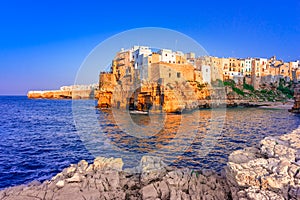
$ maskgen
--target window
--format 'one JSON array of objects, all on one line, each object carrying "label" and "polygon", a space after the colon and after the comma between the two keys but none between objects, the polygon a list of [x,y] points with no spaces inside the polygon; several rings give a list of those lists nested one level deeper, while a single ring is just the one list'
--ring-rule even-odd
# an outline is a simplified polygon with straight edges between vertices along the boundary
[{"label": "window", "polygon": [[169,79],[171,77],[171,73],[169,73]]},{"label": "window", "polygon": [[181,76],[180,72],[177,72],[177,78],[180,78]]},{"label": "window", "polygon": [[208,69],[206,69],[207,74],[208,73]]},{"label": "window", "polygon": [[167,56],[167,54],[164,55]]}]

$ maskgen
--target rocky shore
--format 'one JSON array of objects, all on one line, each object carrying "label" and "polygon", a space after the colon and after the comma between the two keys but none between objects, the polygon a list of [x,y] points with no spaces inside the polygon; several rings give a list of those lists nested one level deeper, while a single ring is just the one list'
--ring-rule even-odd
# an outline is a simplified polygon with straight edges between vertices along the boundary
[{"label": "rocky shore", "polygon": [[264,139],[256,146],[233,152],[229,157],[227,165],[221,175],[209,170],[195,171],[188,169],[177,169],[166,165],[160,158],[145,156],[142,158],[138,167],[129,169],[123,169],[123,161],[119,158],[106,158],[100,157],[95,159],[93,163],[89,164],[83,160],[77,164],[73,164],[59,173],[50,180],[44,181],[43,183],[33,182],[31,184],[13,187],[0,191],[0,200],[19,199],[25,200],[28,199],[80,199],[84,200],[93,199],[151,199],[155,200],[162,199],[190,199],[194,200],[205,199],[216,199],[225,200],[236,199],[267,200],[300,199],[300,127],[291,133],[277,137],[269,137]]}]

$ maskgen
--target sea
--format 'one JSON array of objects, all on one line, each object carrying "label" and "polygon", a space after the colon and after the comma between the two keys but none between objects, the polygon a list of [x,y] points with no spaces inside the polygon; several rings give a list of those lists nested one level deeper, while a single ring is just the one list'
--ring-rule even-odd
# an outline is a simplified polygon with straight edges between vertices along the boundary
[{"label": "sea", "polygon": [[0,189],[22,184],[26,184],[36,180],[41,182],[50,178],[71,164],[76,163],[83,159],[92,163],[96,156],[111,157],[122,157],[124,164],[124,168],[137,166],[142,156],[157,156],[162,158],[167,164],[181,168],[190,168],[195,170],[206,169],[212,169],[219,172],[226,166],[228,155],[235,150],[258,145],[260,140],[267,136],[271,137],[288,133],[300,126],[300,116],[289,112],[285,109],[250,108],[204,109],[182,114],[167,114],[135,115],[117,110],[101,110],[96,108],[96,102],[92,100],[61,100],[29,99],[25,96],[0,96]]}]

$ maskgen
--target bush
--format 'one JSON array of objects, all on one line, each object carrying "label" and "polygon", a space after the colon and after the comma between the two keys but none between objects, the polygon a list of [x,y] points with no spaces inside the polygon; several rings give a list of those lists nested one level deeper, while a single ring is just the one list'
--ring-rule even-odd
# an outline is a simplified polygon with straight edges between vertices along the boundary
[{"label": "bush", "polygon": [[263,94],[266,94],[268,91],[264,89],[263,88],[260,92]]},{"label": "bush", "polygon": [[233,88],[232,87],[233,91],[240,95],[244,96],[245,94],[243,91],[238,88],[234,87]]},{"label": "bush", "polygon": [[243,86],[244,89],[249,90],[253,92],[254,91],[254,87],[251,85],[244,83]]},{"label": "bush", "polygon": [[281,84],[280,83],[277,89],[287,96],[288,98],[292,98],[294,93],[293,90],[289,89],[291,88],[285,87]]},{"label": "bush", "polygon": [[271,90],[270,90],[266,92],[268,93],[266,94],[270,95],[274,95],[274,92]]},{"label": "bush", "polygon": [[226,80],[223,82],[224,86],[229,86],[233,88],[235,85],[235,84],[234,80],[229,79],[227,80]]}]

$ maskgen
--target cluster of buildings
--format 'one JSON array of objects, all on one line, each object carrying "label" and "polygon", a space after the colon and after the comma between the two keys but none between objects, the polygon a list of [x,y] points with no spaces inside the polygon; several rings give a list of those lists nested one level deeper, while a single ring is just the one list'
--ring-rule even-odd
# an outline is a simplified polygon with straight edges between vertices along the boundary
[{"label": "cluster of buildings", "polygon": [[237,83],[245,79],[248,83],[252,85],[256,88],[263,84],[275,83],[279,81],[280,78],[283,78],[287,81],[300,78],[300,62],[298,61],[284,62],[280,60],[277,60],[275,56],[268,59],[266,58],[221,58],[209,56],[207,57],[197,58],[200,60],[202,60],[201,65],[206,65],[211,66],[211,69],[217,71],[222,75],[221,80],[232,79]]},{"label": "cluster of buildings", "polygon": [[[262,84],[278,82],[281,77],[287,80],[295,79],[296,77],[300,78],[299,61],[291,62],[278,61],[275,56],[269,59],[265,58],[247,58],[243,59],[235,58],[221,58],[210,56],[196,57],[195,53],[191,52],[185,54],[180,51],[173,51],[169,49],[156,49],[145,46],[135,46],[126,50],[122,49],[118,52],[113,60],[110,72],[100,72],[100,78],[98,98],[98,106],[115,107],[129,107],[141,109],[156,106],[156,108],[166,107],[181,107],[187,106],[186,103],[179,103],[173,106],[172,99],[176,98],[176,94],[172,93],[172,89],[176,88],[180,88],[183,98],[191,100],[195,96],[199,99],[201,95],[197,90],[198,84],[210,84],[218,79],[223,81],[227,79],[232,79],[238,84],[245,81],[257,88]],[[189,82],[191,86],[184,86],[184,82]],[[196,92],[197,95],[192,96],[191,91]],[[190,92],[187,88],[192,87]]]},{"label": "cluster of buildings", "polygon": [[134,46],[130,49],[126,50],[122,49],[116,56],[112,64],[112,73],[116,75],[116,79],[135,73],[134,77],[136,80],[147,81],[156,81],[157,77],[157,72],[158,66],[164,66],[170,69],[171,73],[164,73],[161,68],[160,71],[159,78],[172,79],[180,78],[182,74],[188,81],[197,81],[201,83],[208,83],[208,84],[217,79],[223,80],[232,79],[237,82],[244,78],[249,78],[253,75],[260,82],[264,83],[271,82],[276,82],[278,78],[293,79],[293,70],[298,72],[296,74],[300,79],[300,71],[296,70],[300,67],[300,62],[298,61],[285,62],[277,60],[275,56],[270,58],[222,58],[210,56],[196,57],[194,52],[184,54],[182,51],[173,51],[169,49],[154,49],[147,46]]}]

